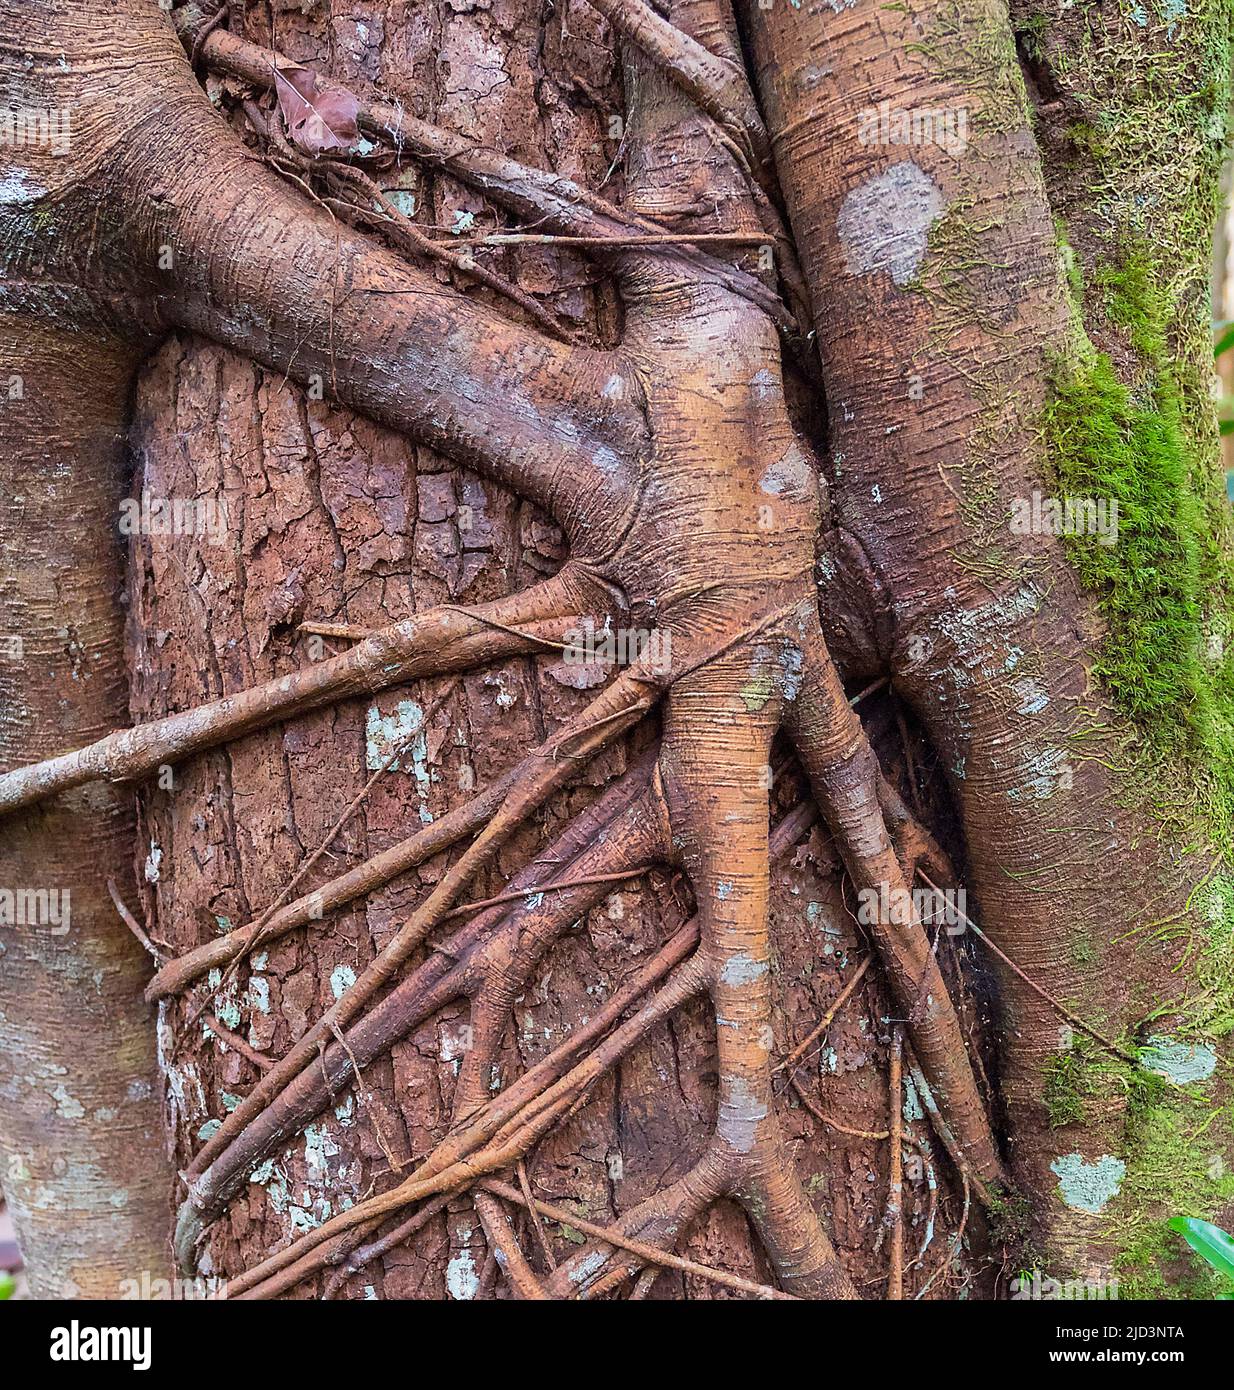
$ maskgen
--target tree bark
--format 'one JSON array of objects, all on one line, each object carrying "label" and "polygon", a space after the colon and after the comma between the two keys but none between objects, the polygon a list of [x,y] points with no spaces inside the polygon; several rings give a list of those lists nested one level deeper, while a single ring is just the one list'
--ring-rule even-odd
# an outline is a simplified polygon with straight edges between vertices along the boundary
[{"label": "tree bark", "polygon": [[[1228,814],[1227,517],[1213,509],[1212,411],[1202,402],[1196,265],[1216,160],[1188,125],[1195,195],[1169,201],[1158,143],[1121,169],[1075,113],[1126,120],[1109,76],[1134,61],[1157,82],[1162,36],[1106,32],[1082,84],[1074,19],[1009,16],[1000,0],[894,9],[729,5],[723,0],[579,2],[546,17],[516,4],[229,5],[226,34],[196,7],[117,3],[114,42],[78,2],[43,0],[5,17],[39,59],[31,86],[14,48],[0,54],[22,100],[80,102],[89,119],[64,160],[32,160],[0,209],[12,329],[48,346],[45,412],[14,457],[57,541],[43,564],[71,574],[98,625],[99,669],[68,711],[55,679],[37,680],[0,777],[6,871],[60,853],[95,915],[106,865],[131,853],[129,781],[140,783],[135,861],[153,951],[182,1267],[231,1280],[234,1296],[601,1297],[636,1275],[635,1296],[715,1297],[771,1285],[807,1297],[993,1294],[1030,1262],[1151,1292],[1193,1287],[1163,1217],[1228,1211]],[[369,176],[288,143],[270,90],[285,59],[346,87],[364,133],[403,150]],[[138,729],[120,736],[116,514],[122,431],[132,448],[131,501],[206,506],[217,526],[137,526],[127,558],[129,716]],[[1083,486],[1125,505],[1110,553],[1007,522],[1027,496]],[[574,619],[671,636],[666,669],[638,660],[614,681],[556,650]],[[970,893],[965,942],[884,904],[956,871]],[[163,1248],[163,1170],[154,1145],[128,1145],[146,1174],[126,1258]],[[77,1017],[10,975],[23,1058]],[[51,1087],[84,1148],[110,1153],[114,1108]],[[892,107],[933,113],[944,135],[891,150],[880,123]],[[136,996],[142,959],[124,929],[98,928],[81,951],[118,941],[115,989]],[[108,1235],[82,1234],[80,1289],[106,1290],[116,1274]],[[1214,16],[1189,18],[1182,47],[1219,84]],[[84,454],[68,503],[38,449],[62,437]],[[1110,188],[1124,174],[1141,201],[1085,203],[1073,149]],[[608,245],[484,241],[510,219]],[[1156,229],[1189,255],[1170,276],[1142,243]],[[28,1146],[21,1094],[0,1106],[0,1135]],[[58,1226],[29,1198],[24,1219],[52,1260]],[[137,1053],[90,1057],[108,1096]],[[35,644],[61,652],[54,614],[34,612]],[[21,625],[25,573],[11,552],[6,578]],[[27,957],[56,961],[57,942],[22,935]],[[531,1207],[579,1212],[537,1234]],[[107,1016],[136,1040],[141,1005]],[[686,1256],[656,1277],[651,1246]]]}]

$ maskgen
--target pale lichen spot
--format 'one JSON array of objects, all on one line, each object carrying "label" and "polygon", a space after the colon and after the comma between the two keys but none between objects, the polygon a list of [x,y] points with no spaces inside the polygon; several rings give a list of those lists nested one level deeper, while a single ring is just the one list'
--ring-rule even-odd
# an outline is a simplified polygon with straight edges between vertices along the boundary
[{"label": "pale lichen spot", "polygon": [[[423,709],[412,700],[399,701],[394,714],[385,717],[377,705],[368,708],[366,719],[366,766],[369,771],[380,771],[395,754],[411,741],[421,728],[423,720]],[[389,766],[390,771],[403,770],[400,761],[396,759]]]},{"label": "pale lichen spot", "polygon": [[1012,688],[1019,702],[1016,708],[1016,713],[1027,716],[1039,713],[1045,709],[1049,703],[1049,696],[1043,684],[1034,678],[1027,677],[1012,682]]},{"label": "pale lichen spot", "polygon": [[1118,1194],[1126,1174],[1126,1164],[1113,1155],[1103,1154],[1093,1163],[1087,1162],[1079,1152],[1055,1158],[1050,1167],[1059,1179],[1059,1192],[1063,1201],[1068,1207],[1094,1215],[1099,1214]]},{"label": "pale lichen spot", "polygon": [[149,852],[144,867],[144,876],[147,882],[154,884],[158,883],[160,878],[160,871],[163,854],[161,847],[155,842],[151,841]]},{"label": "pale lichen spot", "polygon": [[1141,1064],[1148,1070],[1180,1086],[1206,1081],[1215,1073],[1218,1059],[1214,1051],[1205,1045],[1180,1042],[1166,1036],[1156,1035],[1149,1038],[1140,1055]]},{"label": "pale lichen spot", "polygon": [[740,986],[753,983],[767,973],[770,967],[766,961],[757,961],[744,952],[738,952],[727,960],[721,970],[719,978],[721,983],[731,986]]},{"label": "pale lichen spot", "polygon": [[67,1119],[79,1119],[85,1116],[85,1110],[79,1101],[68,1092],[63,1082],[55,1088],[51,1094],[56,1103],[56,1107],[58,1114]]},{"label": "pale lichen spot", "polygon": [[354,970],[346,964],[341,964],[332,971],[330,978],[331,991],[336,1001],[341,999],[346,991],[356,984],[356,976]]},{"label": "pale lichen spot", "polygon": [[446,1278],[447,1289],[451,1297],[457,1301],[468,1301],[476,1299],[479,1289],[479,1278],[470,1249],[463,1249],[453,1254],[447,1265]]},{"label": "pale lichen spot", "polygon": [[587,1283],[606,1263],[606,1255],[600,1250],[587,1255],[571,1268],[569,1275],[571,1283],[577,1286],[581,1286]]},{"label": "pale lichen spot", "polygon": [[849,272],[857,276],[887,272],[897,286],[906,287],[916,276],[927,251],[929,230],[944,210],[944,197],[938,185],[911,159],[894,165],[860,184],[846,195],[835,223]]},{"label": "pale lichen spot", "polygon": [[753,1149],[759,1128],[768,1115],[768,1107],[764,1100],[754,1093],[743,1078],[735,1077],[722,1087],[717,1124],[717,1136],[736,1152],[747,1153]]}]

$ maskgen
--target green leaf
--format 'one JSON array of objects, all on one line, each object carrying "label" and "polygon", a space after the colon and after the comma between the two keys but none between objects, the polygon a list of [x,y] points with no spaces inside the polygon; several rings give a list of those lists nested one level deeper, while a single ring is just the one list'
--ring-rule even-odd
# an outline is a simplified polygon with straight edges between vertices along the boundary
[{"label": "green leaf", "polygon": [[1183,1235],[1188,1244],[1219,1272],[1228,1278],[1234,1279],[1234,1238],[1220,1228],[1206,1221],[1188,1217],[1175,1217],[1168,1222],[1169,1227]]},{"label": "green leaf", "polygon": [[16,1290],[16,1280],[12,1275],[6,1272],[0,1271],[0,1301],[10,1299]]},{"label": "green leaf", "polygon": [[1234,431],[1234,419],[1228,419],[1220,421],[1219,426],[1220,434],[1224,436]]},{"label": "green leaf", "polygon": [[1234,325],[1230,325],[1219,336],[1214,347],[1214,357],[1219,357],[1234,346]]}]

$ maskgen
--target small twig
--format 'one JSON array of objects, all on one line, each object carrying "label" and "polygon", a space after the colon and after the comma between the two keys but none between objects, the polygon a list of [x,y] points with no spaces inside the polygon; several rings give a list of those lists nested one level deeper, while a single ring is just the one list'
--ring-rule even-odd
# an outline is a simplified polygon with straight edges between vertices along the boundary
[{"label": "small twig", "polygon": [[198,31],[193,41],[190,57],[190,64],[195,70],[198,65],[204,45],[208,37],[217,29],[228,21],[229,15],[228,7],[224,0],[220,0],[217,10]]},{"label": "small twig", "polygon": [[472,914],[492,907],[521,901],[547,893],[567,890],[576,887],[623,881],[644,876],[652,866],[646,865],[635,869],[614,873],[588,875],[547,883],[531,885],[521,890],[508,892],[486,899],[463,904],[442,915],[443,921]]},{"label": "small twig", "polygon": [[[1070,1023],[1090,1036],[1112,1054],[1138,1068],[1140,1064],[1139,1058],[1110,1040],[1095,1028],[1073,1013],[1034,980],[1003,951],[976,923],[957,907],[955,911],[964,924],[976,934],[1012,972],[1042,998],[1057,1012]],[[917,874],[925,884],[937,893],[944,892],[918,867]]]},{"label": "small twig", "polygon": [[214,1014],[208,1011],[203,1011],[200,1016],[202,1021],[219,1040],[240,1055],[244,1057],[260,1070],[264,1072],[275,1064],[274,1059],[257,1051],[242,1038],[220,1022]]},{"label": "small twig", "polygon": [[556,1269],[557,1263],[543,1226],[540,1213],[536,1207],[525,1162],[521,1157],[516,1166],[517,1175],[535,1237],[550,1271]]},{"label": "small twig", "polygon": [[[337,1023],[332,1021],[332,1030],[337,1041],[344,1051],[351,1067],[354,1080],[353,1088],[358,1100],[367,1103],[371,1098],[371,1092],[365,1093],[361,1069],[354,1052],[342,1030]],[[374,1107],[367,1106],[377,1140],[391,1170],[401,1174],[406,1165],[395,1158]],[[328,1089],[331,1079],[324,1072],[324,1042],[321,1049],[323,1062],[323,1074]]]},{"label": "small twig", "polygon": [[345,640],[363,640],[373,635],[374,629],[351,624],[320,622],[307,622],[300,625],[300,630],[306,634]]},{"label": "small twig", "polygon": [[229,963],[217,984],[186,1019],[177,1037],[183,1037],[204,1012],[208,999],[212,999],[233,979],[245,960],[267,939],[267,925],[338,837],[339,832],[364,804],[372,790],[428,727],[428,723],[454,693],[460,680],[456,675],[426,710],[414,732],[397,747],[360,789],[318,846],[302,864],[282,891],[258,917],[251,937]]},{"label": "small twig", "polygon": [[[397,762],[426,730],[430,720],[436,715],[457,688],[459,678],[452,678],[444,690],[425,710],[414,732],[395,749],[372,775],[335,822],[320,845],[303,863],[275,900],[260,914],[251,938],[229,964],[218,985],[207,997],[211,998],[233,978],[243,961],[256,951],[266,938],[265,929],[273,916],[290,898],[293,892],[327,851],[344,826],[364,803],[381,777]],[[191,1026],[201,1014],[199,1010],[188,1018],[185,1027]]]},{"label": "small twig", "polygon": [[113,879],[107,879],[107,889],[121,919],[136,939],[160,966],[167,957],[167,952],[159,949],[149,937],[122,899]]},{"label": "small twig", "polygon": [[849,700],[850,707],[854,707],[869,696],[889,683],[889,677],[884,676],[878,678],[870,683]]},{"label": "small twig", "polygon": [[903,1175],[902,1152],[903,1121],[902,1112],[902,1081],[903,1035],[901,1026],[897,1024],[893,1027],[889,1073],[889,1103],[890,1176],[886,1220],[890,1235],[888,1300],[903,1300]]},{"label": "small twig", "polygon": [[397,207],[374,180],[360,169],[332,160],[328,171],[345,182],[359,186],[381,209],[387,218],[386,225],[396,231],[409,246],[494,290],[522,309],[543,329],[559,340],[568,343],[575,341],[573,336],[557,317],[506,278],[432,239]]},{"label": "small twig", "polygon": [[527,641],[547,649],[565,652],[571,650],[569,644],[540,636],[502,623],[472,608],[453,604],[441,604],[442,609],[459,613],[472,619],[487,627]]},{"label": "small twig", "polygon": [[[584,1220],[572,1211],[534,1199],[534,1208],[551,1220],[567,1225],[606,1244],[628,1251],[646,1263],[676,1269],[720,1285],[764,1299],[783,1301],[800,1301],[795,1295],[706,1266],[625,1236],[620,1232]],[[519,1190],[498,1180],[486,1179],[478,1185],[512,1202],[522,1205],[527,1201]]]},{"label": "small twig", "polygon": [[860,964],[840,994],[805,1040],[790,1052],[774,1069],[773,1076],[794,1064],[823,1033],[860,983],[872,963],[872,957],[867,956]]}]

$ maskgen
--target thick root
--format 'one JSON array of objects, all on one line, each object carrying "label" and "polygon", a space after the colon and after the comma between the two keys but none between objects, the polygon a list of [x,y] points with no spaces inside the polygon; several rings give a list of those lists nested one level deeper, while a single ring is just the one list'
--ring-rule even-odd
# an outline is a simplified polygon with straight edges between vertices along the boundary
[{"label": "thick root", "polygon": [[958,1143],[966,1165],[988,1194],[1009,1185],[967,1052],[963,1034],[925,930],[915,917],[907,921],[890,921],[885,903],[911,901],[903,870],[888,834],[882,803],[896,807],[860,723],[849,706],[817,625],[812,625],[805,644],[804,680],[797,701],[788,708],[787,726],[854,885],[872,901],[867,924],[926,1076]]},{"label": "thick root", "polygon": [[578,625],[581,600],[600,597],[595,588],[565,572],[522,593],[470,610],[449,605],[432,609],[373,634],[348,651],[289,675],[162,719],[111,734],[81,749],[0,775],[0,816],[57,793],[93,781],[129,782],[144,778],[163,766],[327,704],[358,695],[365,695],[425,677],[460,671],[515,655],[560,648],[567,633]]}]

